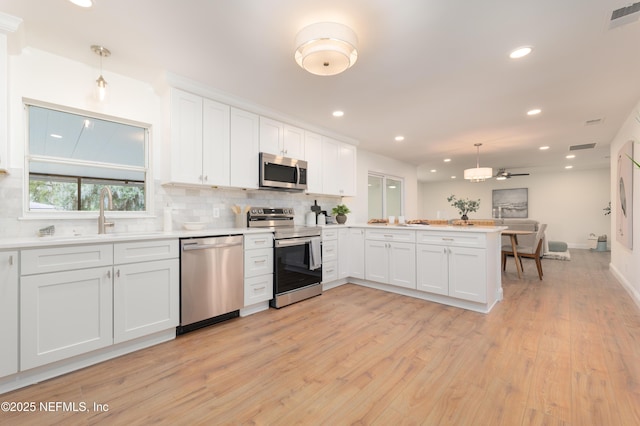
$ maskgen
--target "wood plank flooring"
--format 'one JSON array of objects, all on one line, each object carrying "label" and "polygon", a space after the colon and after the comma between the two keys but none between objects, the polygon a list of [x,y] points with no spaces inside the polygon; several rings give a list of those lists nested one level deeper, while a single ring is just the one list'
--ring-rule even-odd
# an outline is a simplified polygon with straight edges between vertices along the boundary
[{"label": "wood plank flooring", "polygon": [[513,267],[503,274],[504,300],[486,315],[352,285],[341,286],[318,297],[278,310],[272,309],[252,316],[233,320],[179,337],[173,341],[0,396],[0,401],[39,402],[62,401],[108,404],[108,412],[71,413],[67,412],[0,413],[0,424],[199,424],[332,425],[355,424],[399,425],[409,424],[446,425],[640,425],[640,310],[608,271],[609,253],[572,249],[572,261],[543,260],[544,280],[539,281],[534,262],[525,261],[524,279],[519,280]]}]

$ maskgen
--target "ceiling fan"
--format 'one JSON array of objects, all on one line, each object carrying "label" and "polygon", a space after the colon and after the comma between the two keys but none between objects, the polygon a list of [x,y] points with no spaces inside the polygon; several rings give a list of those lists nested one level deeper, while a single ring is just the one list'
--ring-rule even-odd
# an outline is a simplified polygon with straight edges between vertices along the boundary
[{"label": "ceiling fan", "polygon": [[531,174],[527,173],[515,173],[507,172],[505,168],[500,168],[495,176],[497,180],[501,180],[508,179],[514,176],[527,176]]}]

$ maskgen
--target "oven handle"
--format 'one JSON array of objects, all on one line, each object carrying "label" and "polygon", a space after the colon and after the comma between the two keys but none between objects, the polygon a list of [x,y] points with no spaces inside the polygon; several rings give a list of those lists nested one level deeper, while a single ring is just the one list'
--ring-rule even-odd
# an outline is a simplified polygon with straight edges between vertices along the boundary
[{"label": "oven handle", "polygon": [[301,245],[308,244],[311,242],[311,238],[293,238],[291,239],[275,240],[275,247],[287,247]]}]

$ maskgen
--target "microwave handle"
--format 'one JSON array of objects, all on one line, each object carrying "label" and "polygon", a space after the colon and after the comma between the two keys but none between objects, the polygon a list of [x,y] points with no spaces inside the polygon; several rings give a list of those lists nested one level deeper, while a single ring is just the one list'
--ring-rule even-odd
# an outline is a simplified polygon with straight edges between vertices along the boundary
[{"label": "microwave handle", "polygon": [[298,164],[297,163],[295,167],[296,169],[296,184],[299,185],[300,183],[300,169]]}]

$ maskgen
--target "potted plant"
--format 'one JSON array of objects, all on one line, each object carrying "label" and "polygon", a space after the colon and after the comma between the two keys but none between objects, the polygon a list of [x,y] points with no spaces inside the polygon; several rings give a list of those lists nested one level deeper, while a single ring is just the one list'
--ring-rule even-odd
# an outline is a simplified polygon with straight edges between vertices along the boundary
[{"label": "potted plant", "polygon": [[339,224],[343,224],[346,222],[347,218],[346,214],[350,213],[350,209],[345,205],[341,204],[342,205],[338,205],[332,209],[332,214],[336,216],[336,220]]},{"label": "potted plant", "polygon": [[461,199],[457,199],[453,194],[447,198],[447,201],[451,203],[451,205],[459,210],[462,220],[468,220],[467,214],[471,212],[476,212],[478,209],[480,204],[480,200]]}]

